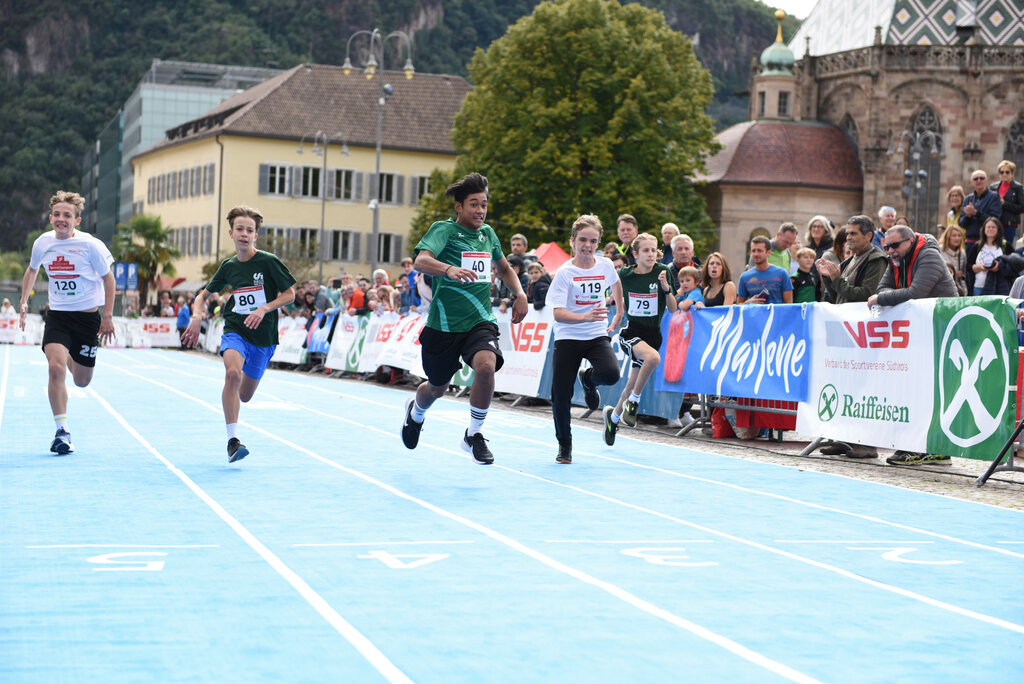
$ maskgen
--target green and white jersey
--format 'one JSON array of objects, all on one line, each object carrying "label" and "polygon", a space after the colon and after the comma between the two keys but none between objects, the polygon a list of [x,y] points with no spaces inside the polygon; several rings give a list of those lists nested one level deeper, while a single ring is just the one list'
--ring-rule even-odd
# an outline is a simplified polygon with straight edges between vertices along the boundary
[{"label": "green and white jersey", "polygon": [[666,306],[666,298],[673,296],[671,292],[667,293],[661,288],[658,278],[660,272],[665,271],[666,276],[670,276],[669,268],[664,264],[655,263],[650,273],[642,274],[635,273],[636,266],[628,266],[617,270],[622,287],[628,325],[649,328],[660,328],[661,322]]},{"label": "green and white jersey", "polygon": [[434,223],[416,246],[415,253],[425,250],[430,252],[440,261],[449,265],[474,271],[477,275],[477,282],[462,283],[442,275],[433,275],[432,284],[433,297],[425,325],[441,332],[467,332],[484,321],[497,322],[492,311],[490,291],[491,285],[491,264],[504,258],[498,237],[490,226],[484,223],[479,230],[471,230],[459,225],[453,218]]},{"label": "green and white jersey", "polygon": [[269,347],[278,344],[278,317],[276,312],[266,315],[255,330],[247,328],[244,324],[246,317],[258,308],[277,298],[280,293],[295,283],[295,279],[278,257],[268,252],[257,250],[254,256],[245,262],[239,261],[236,255],[224,260],[211,280],[205,287],[206,291],[218,293],[229,285],[234,291],[220,309],[225,321],[224,333],[236,332],[255,346]]}]

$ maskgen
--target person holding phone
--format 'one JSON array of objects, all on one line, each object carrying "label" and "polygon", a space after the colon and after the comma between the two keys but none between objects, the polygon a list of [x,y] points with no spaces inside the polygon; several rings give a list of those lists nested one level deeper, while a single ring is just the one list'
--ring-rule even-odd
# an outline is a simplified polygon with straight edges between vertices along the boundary
[{"label": "person holding phone", "polygon": [[752,238],[750,247],[752,267],[740,276],[737,288],[737,304],[770,304],[793,303],[792,281],[787,270],[769,263],[768,258],[771,251],[771,242],[767,237],[757,236]]}]

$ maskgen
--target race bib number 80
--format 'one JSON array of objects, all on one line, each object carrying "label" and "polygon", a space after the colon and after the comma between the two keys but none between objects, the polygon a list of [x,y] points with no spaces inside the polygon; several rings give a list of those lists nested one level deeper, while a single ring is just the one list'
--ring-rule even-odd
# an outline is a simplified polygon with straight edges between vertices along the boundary
[{"label": "race bib number 80", "polygon": [[462,252],[461,257],[461,268],[473,271],[476,276],[476,282],[491,282],[491,254],[487,252]]},{"label": "race bib number 80", "polygon": [[247,315],[252,313],[257,309],[267,303],[265,292],[263,286],[253,286],[235,289],[233,293],[235,300],[233,312],[242,315]]}]

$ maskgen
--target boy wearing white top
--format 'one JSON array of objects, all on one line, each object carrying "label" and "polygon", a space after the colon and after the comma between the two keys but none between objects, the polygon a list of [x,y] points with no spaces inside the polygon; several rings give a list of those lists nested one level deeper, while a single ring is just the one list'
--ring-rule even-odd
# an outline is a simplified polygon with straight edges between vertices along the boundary
[{"label": "boy wearing white top", "polygon": [[[115,283],[112,270],[113,258],[106,246],[94,236],[78,230],[85,199],[76,193],[59,190],[50,200],[49,220],[53,229],[38,237],[33,244],[29,265],[24,274],[20,304],[20,328],[24,331],[28,312],[28,297],[34,285],[40,267],[45,268],[48,278],[49,313],[45,321],[42,346],[49,368],[48,395],[56,426],[56,433],[50,448],[51,452],[63,455],[74,452],[67,420],[68,395],[65,383],[66,372],[70,369],[76,386],[85,387],[91,382],[99,342],[111,339],[115,333],[112,319]],[[100,304],[104,307],[102,315],[97,311]]]},{"label": "boy wearing white top", "polygon": [[[571,235],[573,258],[558,269],[547,294],[547,302],[552,308],[555,321],[553,332],[554,336],[551,397],[553,417],[559,449],[556,462],[566,464],[572,463],[571,402],[575,381],[578,376],[583,388],[586,405],[591,411],[600,408],[600,396],[597,386],[615,384],[619,379],[618,363],[610,343],[610,333],[618,327],[623,315],[622,289],[614,266],[610,260],[597,252],[602,230],[600,220],[595,215],[582,215],[573,223]],[[609,325],[604,296],[609,289],[615,304],[615,315]],[[590,362],[591,368],[578,372],[584,357]]]}]

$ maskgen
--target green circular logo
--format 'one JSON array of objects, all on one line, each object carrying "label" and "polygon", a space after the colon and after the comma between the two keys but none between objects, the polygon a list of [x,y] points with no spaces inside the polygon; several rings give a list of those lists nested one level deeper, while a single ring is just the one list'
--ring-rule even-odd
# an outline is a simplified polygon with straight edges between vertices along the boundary
[{"label": "green circular logo", "polygon": [[838,392],[834,385],[828,384],[822,388],[819,398],[817,411],[819,420],[826,422],[830,421],[835,415],[838,407],[839,399]]}]

